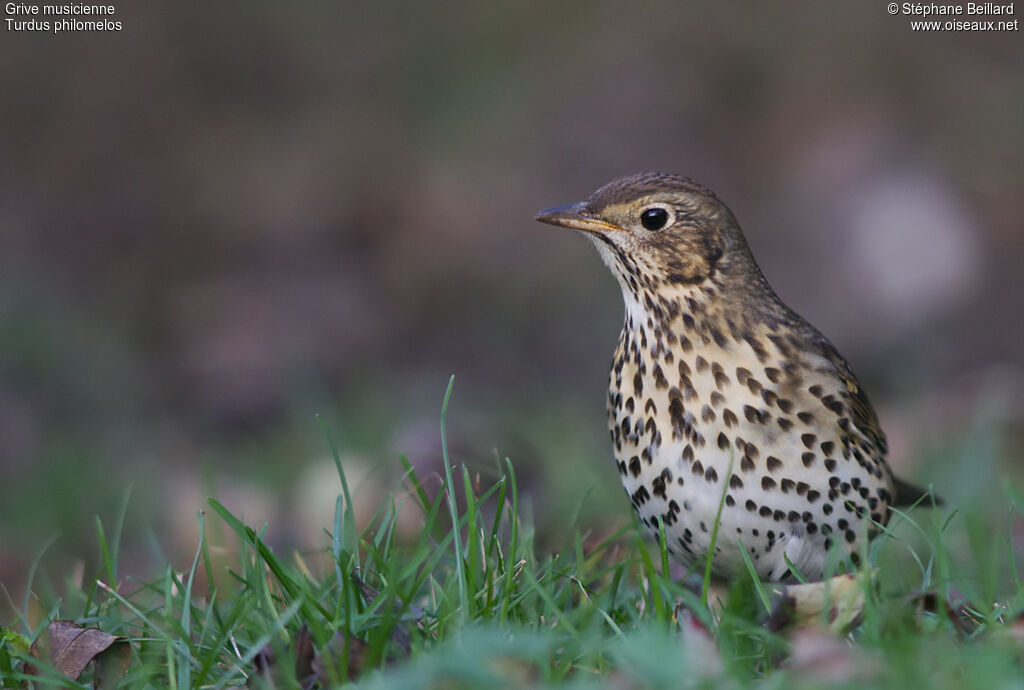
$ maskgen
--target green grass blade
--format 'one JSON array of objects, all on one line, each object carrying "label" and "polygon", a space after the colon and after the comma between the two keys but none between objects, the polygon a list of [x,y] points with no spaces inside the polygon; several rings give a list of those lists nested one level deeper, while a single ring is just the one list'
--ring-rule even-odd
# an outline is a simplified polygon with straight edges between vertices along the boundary
[{"label": "green grass blade", "polygon": [[449,504],[453,537],[453,545],[456,563],[456,573],[458,585],[459,602],[458,621],[464,622],[469,609],[469,603],[466,578],[464,567],[465,562],[461,539],[457,504],[450,457],[447,444],[446,427],[448,407],[455,378],[453,374],[450,378],[443,400],[440,427],[440,436],[444,466],[445,486]]}]

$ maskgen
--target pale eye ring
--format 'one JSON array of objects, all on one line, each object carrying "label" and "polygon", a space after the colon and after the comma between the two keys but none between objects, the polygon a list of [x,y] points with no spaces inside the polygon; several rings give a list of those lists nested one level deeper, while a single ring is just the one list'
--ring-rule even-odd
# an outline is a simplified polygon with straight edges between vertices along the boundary
[{"label": "pale eye ring", "polygon": [[662,229],[667,225],[669,218],[669,212],[664,208],[656,206],[647,209],[642,212],[640,216],[641,225],[648,230],[654,231]]}]

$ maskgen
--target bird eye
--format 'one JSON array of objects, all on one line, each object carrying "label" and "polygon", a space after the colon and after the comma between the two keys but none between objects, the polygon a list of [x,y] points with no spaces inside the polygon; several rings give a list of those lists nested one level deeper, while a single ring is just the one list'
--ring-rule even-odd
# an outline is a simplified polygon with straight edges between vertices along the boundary
[{"label": "bird eye", "polygon": [[665,227],[668,221],[669,215],[667,211],[663,208],[657,207],[646,209],[641,215],[640,220],[644,228],[648,230],[659,230]]}]

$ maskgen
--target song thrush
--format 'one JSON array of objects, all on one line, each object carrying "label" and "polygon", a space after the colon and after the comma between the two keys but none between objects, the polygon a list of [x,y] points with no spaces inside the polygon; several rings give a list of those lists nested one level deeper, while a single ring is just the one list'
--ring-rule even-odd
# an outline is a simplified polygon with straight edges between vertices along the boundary
[{"label": "song thrush", "polygon": [[808,579],[823,577],[830,550],[858,564],[861,544],[887,522],[890,507],[919,499],[922,492],[894,478],[885,460],[886,440],[871,404],[845,359],[819,331],[784,304],[766,281],[729,209],[707,188],[685,177],[647,172],[610,182],[584,202],[542,210],[536,220],[581,231],[591,240],[621,286],[626,316],[612,365],[608,398],[609,427],[622,483],[642,524],[657,538],[659,517],[664,524],[668,550],[688,567],[707,555],[721,504],[712,570],[718,577],[733,577],[745,569],[740,547],[746,548],[759,576],[776,580],[791,577],[790,563]]}]

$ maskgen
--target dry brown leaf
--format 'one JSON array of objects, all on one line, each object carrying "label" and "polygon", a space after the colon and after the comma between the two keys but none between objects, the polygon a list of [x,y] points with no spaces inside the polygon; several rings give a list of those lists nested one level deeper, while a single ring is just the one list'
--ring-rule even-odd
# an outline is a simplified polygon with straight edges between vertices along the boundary
[{"label": "dry brown leaf", "polygon": [[957,632],[963,635],[969,635],[975,632],[982,623],[975,613],[976,609],[958,590],[950,588],[945,599],[935,590],[915,592],[909,595],[909,600],[914,607],[918,625],[922,625],[922,618],[924,614],[937,614],[943,609]]},{"label": "dry brown leaf", "polygon": [[108,690],[116,687],[125,674],[130,663],[131,651],[129,643],[125,639],[115,643],[96,657],[96,666],[93,684],[94,690]]},{"label": "dry brown leaf", "polygon": [[816,626],[824,620],[833,632],[842,633],[856,624],[863,610],[865,601],[865,588],[874,574],[870,571],[863,571],[855,575],[851,574],[839,575],[820,582],[787,585],[777,592],[778,596],[766,624],[769,630],[777,632],[794,627]]},{"label": "dry brown leaf", "polygon": [[[93,686],[99,688],[114,687],[127,668],[130,657],[130,646],[125,638],[111,635],[96,628],[85,628],[70,621],[57,620],[50,623],[46,634],[40,636],[32,646],[30,653],[35,659],[47,659],[53,668],[73,680],[77,680],[92,661],[98,662]],[[33,666],[26,666],[26,673],[39,675],[39,670]]]}]

